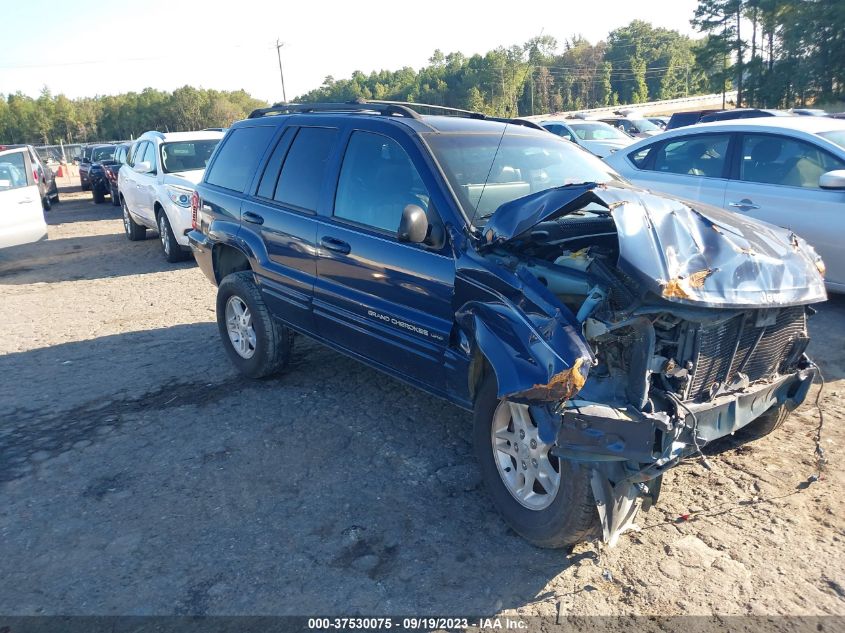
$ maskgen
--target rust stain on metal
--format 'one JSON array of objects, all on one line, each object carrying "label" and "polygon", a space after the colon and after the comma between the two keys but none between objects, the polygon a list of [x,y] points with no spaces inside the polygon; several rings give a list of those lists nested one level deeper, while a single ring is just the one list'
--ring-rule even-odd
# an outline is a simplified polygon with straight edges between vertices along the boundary
[{"label": "rust stain on metal", "polygon": [[689,295],[681,285],[681,282],[679,278],[673,278],[667,282],[663,288],[662,293],[665,298],[678,298],[685,299],[689,298]]},{"label": "rust stain on metal", "polygon": [[554,401],[567,400],[577,393],[585,385],[586,379],[580,368],[586,360],[579,356],[571,367],[554,375],[547,384],[536,384],[532,387],[516,395],[521,398],[543,401]]},{"label": "rust stain on metal", "polygon": [[700,288],[703,286],[706,279],[708,277],[714,272],[712,269],[704,269],[690,274],[689,279],[689,283],[690,287],[695,288]]}]

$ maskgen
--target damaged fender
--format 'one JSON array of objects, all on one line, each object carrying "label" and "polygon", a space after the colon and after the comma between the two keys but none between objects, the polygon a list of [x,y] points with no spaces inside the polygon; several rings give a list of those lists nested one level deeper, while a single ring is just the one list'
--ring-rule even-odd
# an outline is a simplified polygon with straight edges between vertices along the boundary
[{"label": "damaged fender", "polygon": [[[478,351],[486,358],[496,375],[498,397],[531,405],[552,404],[571,398],[584,386],[593,360],[593,355],[574,316],[522,266],[518,266],[504,285],[516,289],[522,301],[517,302],[496,291],[494,284],[480,286],[479,278],[493,275],[500,277],[511,273],[489,270],[480,258],[465,254],[460,260],[469,264],[468,269],[459,267],[456,282],[456,302],[462,295],[475,296],[456,310],[456,322]],[[543,424],[538,420],[539,433],[542,441],[554,443],[560,422],[559,416],[542,416]]]}]

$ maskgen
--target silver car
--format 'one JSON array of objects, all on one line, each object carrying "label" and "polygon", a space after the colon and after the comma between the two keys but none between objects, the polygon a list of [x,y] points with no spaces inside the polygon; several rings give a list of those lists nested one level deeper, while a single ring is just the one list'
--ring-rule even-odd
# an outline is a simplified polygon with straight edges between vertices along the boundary
[{"label": "silver car", "polygon": [[845,121],[819,117],[769,117],[700,124],[668,131],[656,138],[644,139],[605,158],[606,162],[624,177],[642,187],[689,200],[703,202],[790,229],[813,245],[826,264],[826,284],[830,291],[845,293]]},{"label": "silver car", "polygon": [[583,147],[598,157],[603,158],[634,143],[635,139],[619,129],[600,121],[573,119],[551,119],[542,122],[541,126],[551,132]]}]

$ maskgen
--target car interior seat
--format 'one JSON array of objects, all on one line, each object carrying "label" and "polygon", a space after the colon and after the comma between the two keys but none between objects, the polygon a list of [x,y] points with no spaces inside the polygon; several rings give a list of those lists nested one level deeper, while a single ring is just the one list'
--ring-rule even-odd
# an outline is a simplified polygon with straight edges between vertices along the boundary
[{"label": "car interior seat", "polygon": [[782,151],[782,142],[774,138],[766,138],[761,140],[751,149],[750,160],[743,160],[742,164],[743,168],[741,178],[746,181],[769,183],[780,183],[780,170],[776,163]]}]

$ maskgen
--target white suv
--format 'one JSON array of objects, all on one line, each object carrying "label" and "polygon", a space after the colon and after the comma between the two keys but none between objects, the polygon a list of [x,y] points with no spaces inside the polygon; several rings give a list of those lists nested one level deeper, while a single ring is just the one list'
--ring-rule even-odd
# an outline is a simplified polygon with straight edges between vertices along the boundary
[{"label": "white suv", "polygon": [[152,131],[142,134],[131,148],[128,160],[119,170],[118,183],[125,231],[128,239],[134,241],[144,239],[148,228],[159,232],[165,258],[171,263],[190,257],[191,252],[186,234],[191,228],[191,196],[196,185],[202,178],[207,162],[224,133],[219,131],[168,133]]}]

